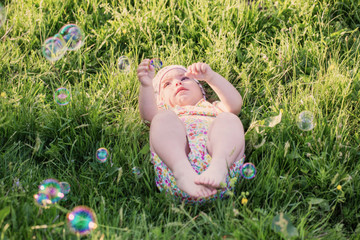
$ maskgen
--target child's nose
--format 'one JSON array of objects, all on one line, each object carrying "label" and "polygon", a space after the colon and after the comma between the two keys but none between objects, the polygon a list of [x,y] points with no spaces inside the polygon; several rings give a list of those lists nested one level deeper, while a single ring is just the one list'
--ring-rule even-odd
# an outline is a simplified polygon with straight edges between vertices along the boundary
[{"label": "child's nose", "polygon": [[181,81],[178,81],[176,84],[176,86],[181,85]]}]

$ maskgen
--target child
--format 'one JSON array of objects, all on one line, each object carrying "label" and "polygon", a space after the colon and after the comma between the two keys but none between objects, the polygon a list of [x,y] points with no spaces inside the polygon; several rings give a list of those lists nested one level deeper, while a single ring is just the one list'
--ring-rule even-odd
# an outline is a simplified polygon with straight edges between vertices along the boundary
[{"label": "child", "polygon": [[[241,166],[244,160],[245,141],[243,125],[237,116],[240,112],[242,105],[242,98],[238,91],[223,77],[211,69],[209,65],[200,62],[193,64],[187,68],[177,65],[168,66],[160,70],[154,78],[155,72],[148,58],[139,63],[137,73],[140,83],[139,108],[142,119],[150,122],[150,148],[156,175],[156,185],[161,191],[165,189],[186,202],[201,202],[218,198],[222,198],[226,191],[232,189],[229,183],[229,177],[239,176]],[[207,82],[221,100],[213,103],[206,101],[204,90],[198,80]],[[221,183],[226,184],[225,188],[220,187]]]}]

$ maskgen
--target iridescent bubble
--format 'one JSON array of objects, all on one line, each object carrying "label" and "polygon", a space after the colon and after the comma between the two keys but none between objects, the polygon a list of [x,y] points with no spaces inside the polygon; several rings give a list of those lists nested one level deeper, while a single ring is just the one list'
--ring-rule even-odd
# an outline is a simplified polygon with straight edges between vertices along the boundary
[{"label": "iridescent bubble", "polygon": [[105,148],[99,148],[96,153],[96,157],[97,159],[100,163],[104,163],[106,162],[109,155],[108,150]]},{"label": "iridescent bubble", "polygon": [[118,60],[118,66],[119,70],[126,71],[128,71],[130,68],[130,63],[129,59],[125,56],[121,56]]},{"label": "iridescent bubble", "polygon": [[6,19],[6,10],[4,6],[0,3],[0,27],[5,23]]},{"label": "iridescent bubble", "polygon": [[88,234],[93,230],[97,228],[97,221],[96,216],[93,210],[88,207],[84,206],[76,206],[72,211],[67,214],[66,219],[69,228],[71,232],[72,232],[79,235],[84,235]]},{"label": "iridescent bubble", "polygon": [[83,45],[84,41],[84,34],[82,30],[77,25],[73,24],[69,24],[62,27],[59,32],[60,36],[64,39],[67,50],[73,51],[77,50]]},{"label": "iridescent bubble", "polygon": [[158,58],[154,58],[150,60],[150,65],[151,65],[157,70],[161,69],[162,65],[163,65],[162,61]]},{"label": "iridescent bubble", "polygon": [[52,203],[48,196],[44,193],[38,193],[34,195],[35,204],[39,206],[39,207],[48,208]]},{"label": "iridescent bubble", "polygon": [[66,105],[70,102],[71,98],[71,96],[70,91],[63,87],[59,87],[61,88],[56,89],[54,95],[54,99],[57,104],[62,105],[60,106]]},{"label": "iridescent bubble", "polygon": [[59,60],[62,56],[63,57],[66,52],[66,48],[64,40],[57,34],[53,37],[51,37],[46,40],[45,41],[42,47],[42,52],[45,58],[52,62]]},{"label": "iridescent bubble", "polygon": [[142,175],[141,170],[137,167],[133,167],[132,170],[133,174],[137,177],[135,178],[140,178]]},{"label": "iridescent bubble", "polygon": [[243,178],[247,179],[251,179],[255,177],[256,173],[256,169],[254,164],[252,163],[246,163],[244,164],[243,164],[240,171]]},{"label": "iridescent bubble", "polygon": [[304,131],[308,131],[312,130],[315,126],[314,120],[314,116],[312,112],[308,111],[302,111],[297,117],[296,121],[298,128]]},{"label": "iridescent bubble", "polygon": [[64,195],[61,190],[61,186],[59,181],[55,179],[47,179],[46,181],[45,179],[39,187],[39,193],[42,193],[47,195],[52,204],[56,203],[64,197]]},{"label": "iridescent bubble", "polygon": [[70,191],[70,184],[66,182],[60,182],[61,190],[61,192],[65,195],[67,195]]}]

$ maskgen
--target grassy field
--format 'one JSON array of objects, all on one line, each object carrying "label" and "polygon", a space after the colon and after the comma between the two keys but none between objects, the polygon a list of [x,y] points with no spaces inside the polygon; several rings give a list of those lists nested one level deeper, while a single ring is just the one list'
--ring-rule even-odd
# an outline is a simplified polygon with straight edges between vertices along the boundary
[{"label": "grassy field", "polygon": [[[360,94],[360,5],[357,0],[290,1],[182,0],[62,0],[1,0],[7,11],[7,20],[0,30],[0,239],[77,239],[76,235],[70,233],[65,222],[66,212],[81,204],[93,208],[100,226],[85,238],[94,239],[284,239],[290,237],[272,229],[273,217],[286,213],[298,233],[293,239],[360,239],[360,136],[359,132],[360,114],[359,98]],[[149,128],[141,121],[138,106],[139,82],[136,75],[136,68],[143,58],[161,57],[165,65],[180,64],[187,66],[195,62],[204,61],[233,84],[243,96],[244,103],[240,116],[246,131],[246,161],[256,164],[258,172],[253,180],[241,179],[234,196],[201,206],[182,205],[174,202],[156,189],[148,145]],[[70,52],[52,65],[41,53],[41,46],[47,38],[53,36],[67,23],[75,23],[83,29],[86,35],[86,42],[78,51]],[[42,180],[53,178],[70,183],[72,191],[54,207],[42,209],[35,205],[33,196]],[[311,131],[301,131],[296,124],[296,117],[303,109],[314,112],[316,127]],[[54,103],[53,94],[58,87],[67,87],[73,96],[69,105],[61,106]],[[95,159],[95,151],[101,147],[109,148],[112,160],[100,165]],[[117,67],[117,59],[124,54],[131,60],[131,72],[122,72]],[[278,116],[281,111],[281,122],[274,127],[267,124],[271,117]],[[139,167],[143,174],[139,179],[132,172],[133,167]],[[242,192],[248,192],[247,204],[242,204]],[[205,86],[212,97],[216,98],[209,86]]]}]

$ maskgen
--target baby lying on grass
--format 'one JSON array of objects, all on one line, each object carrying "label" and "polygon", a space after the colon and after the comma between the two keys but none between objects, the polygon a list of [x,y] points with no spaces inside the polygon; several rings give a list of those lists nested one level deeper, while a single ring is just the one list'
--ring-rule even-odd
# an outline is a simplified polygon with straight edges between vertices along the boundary
[{"label": "baby lying on grass", "polygon": [[[186,68],[179,65],[173,65],[163,68],[155,75],[155,71],[148,58],[139,63],[137,73],[140,83],[139,108],[142,119],[150,122],[150,140],[151,160],[154,165],[156,176],[156,184],[160,191],[166,190],[172,193],[175,197],[188,202],[202,202],[218,198],[222,198],[227,191],[233,189],[229,182],[230,177],[239,176],[241,166],[244,161],[245,142],[243,125],[237,115],[241,112],[242,98],[238,91],[224,78],[213,70],[205,63],[195,63]],[[213,103],[208,102],[205,97],[205,93],[199,81],[206,81],[218,96],[220,100]]]}]

